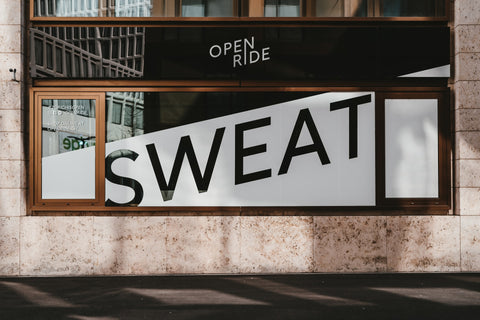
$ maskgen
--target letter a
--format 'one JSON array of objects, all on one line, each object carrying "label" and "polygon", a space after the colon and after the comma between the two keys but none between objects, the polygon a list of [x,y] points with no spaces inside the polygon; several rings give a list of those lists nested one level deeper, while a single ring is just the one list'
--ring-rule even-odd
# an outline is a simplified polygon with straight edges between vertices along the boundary
[{"label": "letter a", "polygon": [[[322,165],[329,164],[330,161],[320,136],[314,122],[309,109],[301,109],[296,122],[282,162],[278,175],[285,174],[287,173],[292,159],[295,156],[316,152],[318,155]],[[313,144],[300,147],[296,147],[299,138],[304,124],[306,124],[308,130],[313,141]]]}]

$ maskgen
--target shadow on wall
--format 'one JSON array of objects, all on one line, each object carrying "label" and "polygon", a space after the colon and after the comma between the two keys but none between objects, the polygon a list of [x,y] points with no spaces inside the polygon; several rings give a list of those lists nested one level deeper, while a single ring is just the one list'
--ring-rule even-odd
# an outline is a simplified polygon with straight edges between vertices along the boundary
[{"label": "shadow on wall", "polygon": [[0,318],[5,319],[159,319],[167,318],[184,319],[321,319],[451,319],[457,317],[464,319],[476,319],[480,310],[480,276],[476,274],[429,274],[415,275],[411,274],[381,275],[311,275],[257,276],[201,276],[155,277],[55,278],[0,279]]}]

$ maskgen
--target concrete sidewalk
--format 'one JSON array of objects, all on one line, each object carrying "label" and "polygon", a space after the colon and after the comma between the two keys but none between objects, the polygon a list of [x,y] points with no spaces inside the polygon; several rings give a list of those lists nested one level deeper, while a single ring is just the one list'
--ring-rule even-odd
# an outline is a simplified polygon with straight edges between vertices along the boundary
[{"label": "concrete sidewalk", "polygon": [[92,320],[155,319],[451,319],[480,319],[480,274],[296,274],[291,275],[219,275],[128,277],[72,277],[38,278],[0,278],[0,320],[20,319],[69,319]]}]

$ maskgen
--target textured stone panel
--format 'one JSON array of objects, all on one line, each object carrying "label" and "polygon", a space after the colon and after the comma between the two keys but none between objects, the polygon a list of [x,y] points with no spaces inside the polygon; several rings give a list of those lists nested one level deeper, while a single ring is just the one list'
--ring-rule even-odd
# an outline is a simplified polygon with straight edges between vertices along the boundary
[{"label": "textured stone panel", "polygon": [[314,264],[313,259],[313,217],[241,217],[241,272],[248,273],[257,273],[262,272],[266,273],[285,272],[312,272]]},{"label": "textured stone panel", "polygon": [[[17,79],[19,79],[23,71],[22,68],[23,63],[22,61],[23,57],[21,54],[17,53],[1,53],[0,56],[0,64],[3,68],[0,68],[0,79],[4,80],[11,79],[12,79],[12,73],[8,71],[10,68],[18,70],[17,71]],[[0,12],[2,11],[1,9]]]},{"label": "textured stone panel", "polygon": [[456,53],[469,53],[480,52],[480,25],[462,25],[455,28],[455,49]]},{"label": "textured stone panel", "polygon": [[22,24],[22,8],[23,8],[22,4],[23,0],[0,0],[0,24]]},{"label": "textured stone panel", "polygon": [[26,187],[25,174],[25,162],[18,160],[0,160],[0,188],[7,188],[20,189]]},{"label": "textured stone panel", "polygon": [[455,73],[456,71],[455,77],[456,81],[480,80],[480,53],[460,53],[455,56],[455,66],[456,64]]},{"label": "textured stone panel", "polygon": [[21,132],[22,130],[22,119],[23,117],[21,111],[15,110],[0,110],[0,132]]},{"label": "textured stone panel", "polygon": [[[19,25],[0,25],[0,53],[21,53],[21,40],[22,42],[21,26]],[[18,74],[17,77],[18,79]]]},{"label": "textured stone panel", "polygon": [[455,168],[455,172],[456,180],[455,178],[456,187],[480,187],[480,160],[457,160],[455,164],[456,170]]},{"label": "textured stone panel", "polygon": [[[8,80],[6,81],[0,81],[0,109],[9,109],[20,110],[23,108],[22,101],[22,95],[21,90],[22,87],[20,83]],[[11,75],[10,77],[5,79],[11,79]]]},{"label": "textured stone panel", "polygon": [[468,24],[480,24],[480,7],[477,0],[455,0],[455,25]]},{"label": "textured stone panel", "polygon": [[20,218],[6,217],[0,217],[0,276],[15,276],[19,274],[19,224]]},{"label": "textured stone panel", "polygon": [[455,84],[455,108],[459,109],[472,108],[480,108],[480,81],[457,81]]},{"label": "textured stone panel", "polygon": [[62,275],[88,275],[93,274],[95,261],[95,257],[93,247],[93,217],[21,217],[20,242],[20,274],[27,276],[34,275],[39,276]]},{"label": "textured stone panel", "polygon": [[234,273],[238,271],[238,267],[240,256],[240,217],[219,216],[215,217],[186,217],[168,217],[166,221],[166,249],[167,255],[166,264],[167,272],[172,273]]},{"label": "textured stone panel", "polygon": [[480,188],[456,188],[456,214],[463,215],[480,215]]},{"label": "textured stone panel", "polygon": [[457,132],[456,137],[456,141],[455,146],[456,148],[455,153],[456,159],[480,159],[480,132],[468,131],[470,132]]},{"label": "textured stone panel", "polygon": [[94,272],[96,274],[114,274],[133,275],[162,274],[166,272],[165,261],[165,239],[166,235],[165,228],[165,217],[94,217],[94,246],[96,261]]},{"label": "textured stone panel", "polygon": [[1,147],[0,156],[0,160],[24,160],[24,155],[23,134],[19,132],[0,132],[0,149]]},{"label": "textured stone panel", "polygon": [[315,249],[314,253],[315,261],[315,272],[382,272],[386,271],[387,264],[386,247],[386,217],[351,217],[343,216],[341,217],[315,217]]},{"label": "textured stone panel", "polygon": [[462,131],[480,131],[480,109],[457,109],[455,112],[455,129],[457,132]]},{"label": "textured stone panel", "polygon": [[0,216],[22,216],[26,215],[26,189],[0,189]]},{"label": "textured stone panel", "polygon": [[467,272],[480,272],[480,216],[470,217],[461,217],[461,265],[462,271]]},{"label": "textured stone panel", "polygon": [[397,217],[387,217],[387,272],[447,272],[460,271],[460,217],[456,216],[401,216]]}]

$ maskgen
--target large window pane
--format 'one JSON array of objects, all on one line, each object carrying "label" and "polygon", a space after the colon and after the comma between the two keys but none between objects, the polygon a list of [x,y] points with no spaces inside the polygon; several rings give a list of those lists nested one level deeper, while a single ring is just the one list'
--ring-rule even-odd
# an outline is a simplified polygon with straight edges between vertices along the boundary
[{"label": "large window pane", "polygon": [[300,17],[300,0],[265,0],[265,17]]},{"label": "large window pane", "polygon": [[81,0],[60,0],[48,1],[34,0],[34,16],[80,17],[172,17],[176,16],[191,17],[230,17],[234,15],[233,0]]},{"label": "large window pane", "polygon": [[[34,16],[39,17],[50,16],[55,17],[219,17],[248,16],[249,12],[255,16],[262,15],[261,11],[255,14],[250,8],[255,8],[259,4],[252,0],[113,0],[34,0]],[[373,17],[377,16],[394,17],[436,17],[445,15],[445,0],[297,0],[264,0],[263,16],[270,17]]]},{"label": "large window pane", "polygon": [[[107,141],[105,149],[106,206],[172,206],[297,205],[374,205],[374,93],[270,92],[144,92],[143,108],[134,109],[126,105],[129,122],[119,126],[107,121]],[[361,105],[358,109],[356,147],[351,147],[349,135],[349,112],[346,107],[335,108],[352,98]],[[298,148],[312,151],[299,154],[285,164],[286,151],[293,136]],[[137,92],[107,92],[107,100],[134,99]],[[142,128],[143,119],[143,133],[135,132],[128,125]],[[314,140],[316,145],[315,149],[311,149]],[[251,155],[249,150],[256,150]]]},{"label": "large window pane", "polygon": [[181,15],[184,17],[229,17],[233,16],[233,0],[182,0],[182,11]]},{"label": "large window pane", "polygon": [[444,0],[383,0],[383,15],[388,17],[411,16],[425,16],[429,17],[438,16],[444,15]]},{"label": "large window pane", "polygon": [[187,17],[202,17],[206,16],[206,14],[205,5],[203,0],[185,0],[183,1],[182,2],[182,16]]},{"label": "large window pane", "polygon": [[385,152],[386,198],[438,198],[438,124],[437,115],[438,103],[436,99],[385,99]]},{"label": "large window pane", "polygon": [[42,99],[42,199],[95,199],[95,144],[96,140],[95,117],[96,100],[90,99]]},{"label": "large window pane", "polygon": [[335,0],[316,0],[315,3],[315,9],[314,16],[321,17],[343,17],[344,15],[344,3],[343,1]]}]

